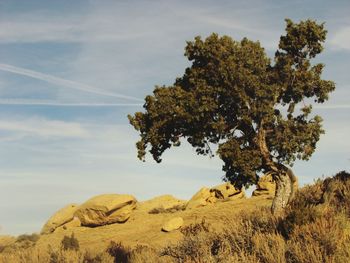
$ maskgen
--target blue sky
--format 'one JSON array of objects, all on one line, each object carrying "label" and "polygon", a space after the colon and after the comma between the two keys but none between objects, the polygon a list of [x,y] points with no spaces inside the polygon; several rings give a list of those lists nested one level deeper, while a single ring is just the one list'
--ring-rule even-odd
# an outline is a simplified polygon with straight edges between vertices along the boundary
[{"label": "blue sky", "polygon": [[135,143],[139,136],[128,123],[126,114],[142,110],[142,101],[146,94],[150,94],[156,84],[172,84],[177,76],[181,76],[188,63],[183,55],[185,42],[197,35],[206,36],[213,32],[229,35],[238,40],[245,36],[251,39],[260,41],[269,55],[273,55],[285,26],[284,18],[288,17],[296,21],[309,18],[324,22],[329,32],[324,52],[317,60],[326,64],[324,78],[334,80],[338,86],[327,103],[316,108],[315,112],[323,117],[326,134],[322,137],[315,154],[309,162],[298,161],[294,167],[301,184],[309,183],[318,177],[331,175],[341,170],[350,170],[350,140],[347,139],[350,133],[350,76],[349,72],[350,50],[350,1],[344,1],[173,1],[148,0],[138,1],[91,1],[0,0],[0,223],[0,234],[18,234],[38,231],[48,218],[59,208],[69,203],[80,203],[95,195],[103,193],[131,193],[141,200],[168,193],[187,199],[201,187],[219,184],[223,175],[219,158],[197,157],[194,150],[186,146],[165,152],[162,164],[157,164],[149,158],[145,164],[136,159]]}]

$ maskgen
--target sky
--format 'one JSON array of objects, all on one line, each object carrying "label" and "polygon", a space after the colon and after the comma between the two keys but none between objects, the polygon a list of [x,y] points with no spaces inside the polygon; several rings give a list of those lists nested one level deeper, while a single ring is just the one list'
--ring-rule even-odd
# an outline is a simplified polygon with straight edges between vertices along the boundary
[{"label": "sky", "polygon": [[162,164],[155,163],[149,156],[146,162],[138,161],[135,144],[139,135],[128,122],[127,115],[142,110],[143,100],[146,95],[152,93],[155,85],[171,85],[177,76],[181,76],[189,63],[183,55],[186,42],[198,35],[205,37],[214,32],[239,40],[245,37],[254,40],[259,40],[270,57],[276,51],[280,35],[284,34],[285,18],[290,18],[296,22],[310,18],[325,23],[328,33],[324,51],[316,60],[326,64],[323,78],[335,81],[336,89],[328,102],[315,108],[315,112],[323,117],[326,134],[322,136],[314,155],[309,162],[297,161],[293,167],[301,185],[313,182],[316,178],[333,175],[340,170],[350,170],[350,101],[350,43],[350,1],[333,1],[311,0],[306,1],[252,0],[247,1],[169,0],[97,0],[54,1],[38,0],[0,0],[0,235],[38,232],[50,216],[60,208],[70,203],[81,203],[93,196],[105,193],[132,194],[139,200],[144,200],[163,194],[171,194],[179,198],[188,199],[203,186],[213,186],[222,182],[222,163],[217,157],[211,158],[196,155],[194,150],[187,145],[164,152]]}]

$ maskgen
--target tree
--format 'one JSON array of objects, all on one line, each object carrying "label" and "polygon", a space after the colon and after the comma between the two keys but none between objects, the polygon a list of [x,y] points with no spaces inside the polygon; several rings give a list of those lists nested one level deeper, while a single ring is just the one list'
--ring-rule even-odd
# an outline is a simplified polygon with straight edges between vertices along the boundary
[{"label": "tree", "polygon": [[184,75],[176,80],[172,86],[156,86],[152,95],[145,97],[144,112],[137,112],[132,116],[128,115],[129,121],[140,134],[141,139],[136,143],[139,159],[144,160],[147,150],[151,153],[155,161],[160,162],[162,153],[172,146],[179,146],[183,137],[196,149],[197,154],[213,156],[213,146],[217,147],[216,152],[224,163],[223,168],[225,175],[224,179],[233,183],[238,187],[248,186],[256,183],[260,175],[267,172],[271,173],[276,183],[276,191],[272,207],[274,213],[281,211],[288,203],[294,192],[293,185],[295,177],[290,167],[296,159],[308,160],[315,150],[317,142],[323,132],[321,116],[311,116],[312,102],[321,103],[326,101],[330,92],[336,88],[332,81],[321,79],[324,64],[312,65],[310,61],[322,51],[327,32],[322,25],[310,19],[297,24],[286,18],[286,34],[280,37],[279,47],[271,63],[260,43],[243,38],[240,42],[226,36],[221,37],[214,33],[204,40],[199,36],[185,46],[185,55],[193,64],[185,70]]}]

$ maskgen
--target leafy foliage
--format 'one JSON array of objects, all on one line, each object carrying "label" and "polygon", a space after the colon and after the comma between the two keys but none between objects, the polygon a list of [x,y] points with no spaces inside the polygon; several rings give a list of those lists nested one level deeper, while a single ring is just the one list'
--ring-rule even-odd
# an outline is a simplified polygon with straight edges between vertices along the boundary
[{"label": "leafy foliage", "polygon": [[161,162],[161,154],[172,146],[179,146],[183,137],[196,149],[197,154],[213,156],[212,145],[218,145],[217,153],[224,162],[223,169],[226,179],[240,186],[256,183],[259,173],[272,170],[272,166],[279,167],[292,164],[297,159],[307,160],[312,154],[323,131],[321,125],[322,120],[320,116],[311,116],[312,107],[310,101],[321,103],[328,99],[328,94],[336,88],[333,82],[321,79],[323,64],[312,65],[310,60],[322,51],[326,35],[324,25],[308,19],[297,24],[286,18],[286,34],[280,38],[279,48],[272,59],[268,57],[260,43],[243,38],[240,42],[227,36],[211,35],[204,40],[198,37],[186,44],[185,55],[192,64],[171,86],[156,86],[152,95],[145,97],[144,112],[137,112],[132,116],[128,116],[130,122],[140,134],[141,139],[137,142],[138,156],[143,161],[148,150],[156,161]]}]

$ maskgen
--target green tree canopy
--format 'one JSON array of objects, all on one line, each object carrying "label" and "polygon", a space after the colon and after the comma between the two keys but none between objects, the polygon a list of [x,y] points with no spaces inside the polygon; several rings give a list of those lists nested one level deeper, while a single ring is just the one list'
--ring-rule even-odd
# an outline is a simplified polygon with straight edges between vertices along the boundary
[{"label": "green tree canopy", "polygon": [[[145,97],[144,112],[137,112],[132,116],[128,116],[130,122],[140,134],[141,139],[137,142],[138,156],[143,161],[147,150],[151,153],[155,161],[160,162],[162,153],[172,146],[179,146],[183,137],[202,155],[213,155],[210,145],[217,144],[217,153],[224,163],[225,178],[240,187],[256,183],[260,173],[272,172],[277,185],[276,195],[284,196],[288,199],[293,189],[287,190],[283,178],[291,174],[290,167],[296,159],[308,160],[316,148],[316,144],[323,132],[321,116],[311,116],[312,107],[310,102],[321,103],[328,99],[328,94],[336,88],[332,81],[321,79],[323,64],[311,64],[311,60],[322,51],[327,32],[322,24],[309,20],[294,23],[286,18],[286,34],[281,36],[278,49],[273,59],[269,58],[260,43],[244,38],[238,42],[227,36],[220,36],[214,33],[204,40],[199,36],[185,46],[185,55],[192,64],[171,86],[156,86],[152,95]],[[279,206],[285,206],[288,201],[284,200]]]}]

